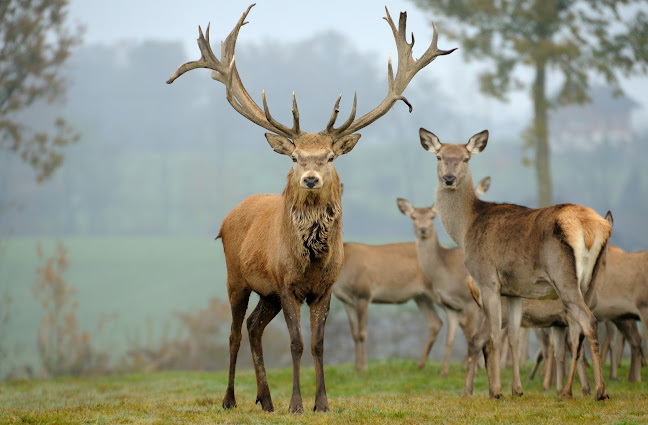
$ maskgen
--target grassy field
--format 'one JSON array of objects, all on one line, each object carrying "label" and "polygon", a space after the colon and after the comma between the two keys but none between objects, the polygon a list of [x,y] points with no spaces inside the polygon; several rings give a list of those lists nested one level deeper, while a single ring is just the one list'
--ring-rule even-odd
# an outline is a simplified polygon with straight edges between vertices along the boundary
[{"label": "grassy field", "polygon": [[[631,384],[626,381],[627,363],[620,371],[621,379],[607,383],[611,399],[596,403],[591,396],[582,396],[576,383],[574,400],[559,399],[554,392],[542,393],[538,379],[525,383],[525,395],[519,399],[506,395],[502,400],[489,400],[484,372],[480,371],[475,387],[476,396],[468,397],[462,395],[464,373],[460,365],[454,365],[447,379],[439,379],[440,364],[432,362],[421,372],[412,360],[370,361],[368,374],[355,372],[350,364],[326,368],[330,413],[311,412],[314,396],[314,374],[312,368],[302,368],[302,391],[305,413],[299,417],[288,414],[288,405],[291,392],[291,369],[268,369],[268,377],[276,412],[264,413],[254,403],[256,388],[253,370],[240,370],[237,375],[237,408],[225,412],[220,406],[226,383],[226,372],[176,372],[81,379],[63,378],[45,381],[6,382],[0,384],[0,423],[7,424],[78,424],[161,424],[186,423],[197,424],[230,423],[235,424],[296,423],[322,424],[335,423],[381,424],[404,423],[532,423],[633,424],[648,423],[648,389],[646,368],[642,371],[644,383]],[[503,384],[510,387],[510,369],[504,369]]]}]

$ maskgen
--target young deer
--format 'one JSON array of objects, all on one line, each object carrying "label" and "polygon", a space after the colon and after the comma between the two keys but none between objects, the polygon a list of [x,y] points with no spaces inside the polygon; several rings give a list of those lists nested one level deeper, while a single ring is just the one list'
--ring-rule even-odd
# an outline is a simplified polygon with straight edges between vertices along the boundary
[{"label": "young deer", "polygon": [[205,36],[199,27],[198,45],[201,53],[201,59],[180,66],[166,83],[171,83],[185,72],[198,68],[212,69],[212,78],[225,85],[227,99],[233,108],[247,119],[269,131],[265,136],[274,151],[289,156],[293,163],[282,195],[259,194],[246,198],[224,218],[217,239],[222,238],[227,268],[227,286],[232,315],[229,379],[222,405],[226,409],[236,406],[234,391],[235,368],[241,337],[241,329],[251,291],[258,293],[261,301],[246,320],[257,381],[257,399],[264,411],[274,411],[265,372],[261,340],[266,326],[282,309],[290,335],[290,345],[293,363],[293,389],[289,407],[290,413],[301,413],[303,409],[300,387],[300,363],[303,347],[300,329],[300,306],[305,300],[310,307],[311,351],[314,359],[316,387],[315,410],[329,411],[323,369],[324,327],[330,304],[331,288],[343,264],[341,193],[340,180],[333,163],[336,158],[351,151],[360,137],[356,132],[383,116],[399,99],[411,106],[402,94],[414,75],[438,56],[452,53],[437,48],[437,34],[435,30],[431,44],[419,60],[412,58],[412,43],[406,42],[406,13],[401,13],[397,28],[388,13],[385,18],[392,30],[398,51],[398,66],[395,77],[390,60],[388,64],[388,93],[376,108],[359,118],[355,118],[357,100],[355,96],[350,117],[339,127],[335,127],[341,94],[337,100],[326,128],[318,133],[306,133],[300,128],[297,104],[293,93],[293,128],[281,125],[271,115],[263,92],[263,110],[253,100],[242,83],[235,64],[234,53],[237,36],[252,6],[251,4],[221,46],[221,60],[216,57],[209,43],[209,25]]},{"label": "young deer", "polygon": [[[458,248],[447,248],[440,245],[434,222],[437,212],[434,206],[423,208],[415,208],[407,199],[397,198],[398,209],[413,220],[414,230],[416,237],[416,251],[419,264],[431,286],[430,291],[434,297],[434,301],[444,309],[448,325],[446,337],[445,353],[441,373],[442,378],[446,376],[449,369],[450,357],[456,334],[457,325],[461,326],[467,343],[477,331],[481,316],[479,307],[474,300],[467,284],[468,273],[464,265],[464,259],[463,252]],[[480,182],[475,190],[475,195],[479,197],[488,190],[490,183],[490,177],[486,177]],[[424,354],[426,359],[432,343]]]},{"label": "young deer", "polygon": [[[475,196],[468,161],[486,147],[488,136],[487,130],[472,136],[467,144],[442,144],[434,134],[422,128],[419,133],[422,146],[438,158],[437,172],[438,180],[435,205],[445,230],[465,253],[465,265],[481,293],[486,321],[471,342],[469,351],[480,346],[479,339],[487,341],[484,351],[489,379],[489,395],[494,398],[501,397],[499,338],[502,318],[500,296],[506,296],[509,317],[508,336],[511,346],[516,347],[522,312],[522,298],[560,298],[566,310],[572,343],[572,361],[563,395],[571,396],[577,356],[582,344],[583,334],[591,346],[597,400],[608,398],[601,369],[596,319],[588,306],[591,301],[599,281],[603,280],[607,242],[612,232],[612,224],[588,207],[570,204],[534,209],[511,204],[499,204],[481,201]],[[516,350],[512,350],[514,376],[513,395],[523,394]]]},{"label": "young deer", "polygon": [[401,304],[413,299],[425,319],[429,329],[428,338],[418,364],[421,369],[425,364],[432,346],[443,323],[436,310],[431,289],[431,283],[425,277],[418,262],[416,245],[412,242],[378,245],[369,245],[358,243],[344,243],[344,264],[336,282],[333,287],[333,294],[342,301],[347,313],[355,346],[355,366],[357,370],[367,371],[366,345],[369,303],[394,304]]}]

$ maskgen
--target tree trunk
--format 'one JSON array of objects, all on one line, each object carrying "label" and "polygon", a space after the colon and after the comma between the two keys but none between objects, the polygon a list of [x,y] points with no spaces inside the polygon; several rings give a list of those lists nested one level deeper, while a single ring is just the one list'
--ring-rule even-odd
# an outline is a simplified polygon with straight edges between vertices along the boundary
[{"label": "tree trunk", "polygon": [[532,95],[534,103],[534,128],[535,150],[535,163],[537,180],[538,198],[538,206],[542,208],[553,204],[552,185],[550,169],[550,150],[548,136],[546,85],[546,61],[540,58],[536,63],[535,81],[532,90]]}]

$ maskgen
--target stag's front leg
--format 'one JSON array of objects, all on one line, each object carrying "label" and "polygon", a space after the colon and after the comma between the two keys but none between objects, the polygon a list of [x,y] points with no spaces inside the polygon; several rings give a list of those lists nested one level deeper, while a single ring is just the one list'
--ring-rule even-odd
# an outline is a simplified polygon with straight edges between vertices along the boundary
[{"label": "stag's front leg", "polygon": [[329,291],[327,294],[314,300],[310,304],[311,347],[314,363],[316,383],[316,390],[314,411],[327,412],[329,408],[326,392],[323,364],[325,326],[326,320],[329,312],[331,295]]},{"label": "stag's front leg", "polygon": [[303,343],[300,326],[300,304],[292,293],[284,293],[281,297],[281,304],[288,329],[290,338],[290,343],[293,365],[293,390],[289,408],[289,412],[299,414],[303,413],[303,407],[300,386],[300,363],[303,350]]}]

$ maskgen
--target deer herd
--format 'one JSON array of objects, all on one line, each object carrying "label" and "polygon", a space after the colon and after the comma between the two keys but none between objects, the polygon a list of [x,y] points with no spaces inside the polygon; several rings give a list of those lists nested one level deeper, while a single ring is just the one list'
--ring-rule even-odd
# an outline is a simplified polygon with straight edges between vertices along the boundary
[{"label": "deer herd", "polygon": [[[256,400],[264,411],[274,411],[264,365],[262,335],[269,322],[282,310],[289,334],[293,368],[293,383],[289,413],[303,413],[300,385],[300,365],[303,348],[300,307],[305,301],[310,309],[311,348],[315,372],[315,411],[329,411],[324,374],[324,329],[333,293],[342,303],[347,312],[355,347],[355,367],[366,372],[368,309],[370,303],[403,303],[413,298],[430,329],[417,366],[423,368],[443,322],[435,308],[441,307],[447,322],[447,338],[441,376],[447,375],[451,352],[458,324],[467,340],[465,394],[472,394],[475,369],[483,353],[490,397],[501,398],[500,364],[503,336],[508,338],[513,368],[512,395],[523,395],[519,366],[520,327],[544,329],[538,359],[544,358],[546,376],[550,375],[554,356],[558,390],[564,397],[572,396],[572,382],[578,370],[584,392],[590,391],[583,360],[585,338],[589,345],[597,401],[608,398],[601,365],[605,355],[599,355],[598,322],[614,323],[631,346],[632,360],[629,379],[638,381],[644,360],[636,321],[641,320],[644,340],[648,338],[648,251],[628,253],[608,244],[614,226],[610,212],[604,217],[586,206],[567,204],[535,209],[507,203],[486,202],[480,199],[491,183],[488,177],[474,187],[469,161],[487,147],[489,131],[478,132],[464,144],[443,143],[430,130],[419,129],[421,147],[436,156],[438,182],[433,206],[416,208],[408,200],[397,198],[397,208],[414,222],[415,242],[372,245],[342,241],[342,186],[334,164],[336,158],[351,151],[360,139],[359,131],[385,115],[401,99],[412,111],[412,105],[402,94],[415,75],[438,57],[455,51],[438,49],[436,26],[429,47],[419,59],[413,59],[414,36],[407,42],[405,11],[395,25],[386,7],[386,18],[397,47],[396,75],[389,57],[386,95],[379,106],[356,119],[357,95],[348,119],[336,127],[341,94],[324,129],[317,133],[303,132],[294,91],[292,95],[292,128],[280,123],[271,116],[264,91],[261,109],[246,90],[237,71],[234,52],[238,34],[254,4],[248,7],[221,46],[220,59],[211,48],[208,25],[205,33],[199,28],[198,44],[202,58],[181,65],[168,79],[169,84],[186,72],[198,68],[210,69],[212,78],[224,84],[227,102],[241,115],[269,132],[264,135],[273,150],[292,160],[283,194],[256,194],[245,199],[224,217],[217,239],[222,239],[227,269],[227,288],[232,317],[229,345],[229,378],[222,405],[226,409],[236,407],[234,381],[243,325],[251,292],[258,294],[259,302],[246,321],[257,384]],[[434,222],[436,216],[457,247],[448,248],[440,244]],[[565,386],[563,381],[566,346],[572,355]],[[613,340],[609,345],[617,359],[618,348]]]}]

